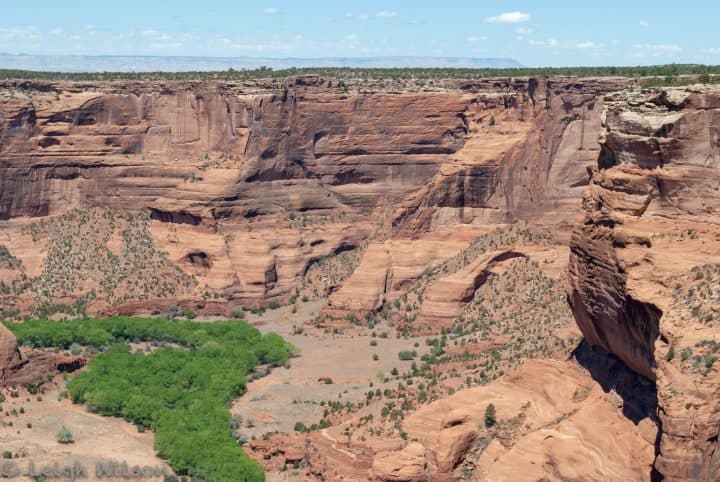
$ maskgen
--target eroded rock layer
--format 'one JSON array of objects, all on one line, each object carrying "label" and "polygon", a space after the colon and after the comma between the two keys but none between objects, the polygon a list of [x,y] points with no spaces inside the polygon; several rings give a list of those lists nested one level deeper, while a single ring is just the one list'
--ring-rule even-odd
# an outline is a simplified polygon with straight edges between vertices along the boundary
[{"label": "eroded rock layer", "polygon": [[654,468],[667,480],[716,480],[720,471],[720,416],[718,372],[714,365],[720,334],[717,325],[718,282],[716,265],[720,262],[720,195],[718,189],[720,185],[720,91],[695,88],[639,93],[620,93],[607,97],[601,141],[602,151],[582,203],[584,218],[575,230],[571,243],[569,297],[576,320],[588,342],[618,356],[628,367],[656,383],[660,432]]},{"label": "eroded rock layer", "polygon": [[[182,304],[214,312],[232,303],[259,304],[289,297],[303,282],[316,262],[355,249],[364,256],[350,289],[340,290],[346,275],[323,281],[323,290],[337,291],[332,304],[357,311],[380,309],[387,298],[410,285],[423,270],[461,250],[483,226],[519,219],[571,223],[587,176],[587,168],[597,157],[602,95],[622,87],[623,80],[503,79],[462,82],[430,92],[346,92],[331,80],[313,77],[252,84],[174,82],[156,83],[5,83],[0,90],[0,242],[17,263],[0,273],[3,284],[23,308],[80,299],[98,313],[139,312]],[[394,255],[395,285],[377,287],[392,255],[406,239],[422,239],[420,256]],[[159,284],[152,274],[136,276],[128,266],[139,266],[138,249],[162,270],[178,267],[170,282]],[[69,265],[56,258],[55,244],[83,242],[82,248],[64,254],[80,259]],[[92,289],[92,281],[119,272],[126,276],[102,292]],[[87,232],[82,241],[67,238],[66,233],[87,230],[88,220],[100,223],[97,237]],[[358,296],[355,279],[365,278],[368,290]],[[131,241],[138,236],[147,241],[140,248]],[[127,217],[128,213],[144,216],[142,222]],[[431,231],[444,234],[425,241]],[[61,227],[53,220],[64,215]]]}]

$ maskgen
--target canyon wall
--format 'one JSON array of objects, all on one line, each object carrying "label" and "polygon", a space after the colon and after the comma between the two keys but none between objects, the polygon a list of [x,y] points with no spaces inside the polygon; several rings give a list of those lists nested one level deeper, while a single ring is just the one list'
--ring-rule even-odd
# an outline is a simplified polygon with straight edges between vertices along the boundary
[{"label": "canyon wall", "polygon": [[[451,244],[460,249],[451,232],[467,242],[480,227],[522,219],[571,225],[587,178],[587,167],[597,159],[602,95],[622,87],[624,80],[500,79],[461,82],[432,92],[346,92],[330,79],[311,77],[248,85],[215,82],[111,83],[4,83],[0,89],[0,242],[19,263],[1,279],[23,306],[69,301],[84,296],[95,312],[129,312],[187,302],[221,308],[227,302],[256,304],[291,296],[316,261],[354,250],[362,257],[359,272],[379,280],[385,267],[374,261],[372,245],[389,239],[410,240],[444,232],[427,249],[441,253]],[[127,234],[129,229],[107,221],[112,215],[98,215],[98,208],[113,213],[139,213],[150,218],[134,236],[144,236],[155,246],[146,253],[162,271],[172,264],[193,280],[178,278],[161,290],[132,290],[132,286],[157,286],[151,277],[132,278],[142,263]],[[114,226],[84,249],[64,283],[54,273],[64,261],[52,258],[52,245],[81,242],[67,239],[67,232],[82,231],[89,221]],[[128,276],[102,293],[90,293],[90,285],[113,272],[125,272]],[[356,293],[343,291],[341,278],[325,289],[338,292],[334,304],[341,310]],[[369,282],[380,293],[355,307],[360,311],[380,308],[387,290]],[[429,259],[410,270],[419,273],[429,265]]]},{"label": "canyon wall", "polygon": [[720,91],[699,87],[637,93],[622,92],[606,97],[600,157],[582,201],[583,218],[572,236],[569,270],[569,299],[577,322],[588,344],[618,357],[634,371],[655,383],[659,437],[656,446],[655,470],[667,480],[716,480],[720,471],[720,411],[717,373],[713,367],[718,349],[718,275],[716,267],[720,259]]}]

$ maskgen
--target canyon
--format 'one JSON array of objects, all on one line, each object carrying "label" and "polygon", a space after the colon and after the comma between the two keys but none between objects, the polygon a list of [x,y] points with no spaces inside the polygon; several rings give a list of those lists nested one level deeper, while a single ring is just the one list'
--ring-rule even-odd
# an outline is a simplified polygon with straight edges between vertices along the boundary
[{"label": "canyon", "polygon": [[[277,480],[601,480],[720,480],[720,388],[716,358],[720,349],[720,89],[704,86],[640,89],[638,79],[547,77],[448,80],[426,88],[368,88],[324,76],[228,82],[213,81],[103,82],[5,81],[0,84],[0,312],[1,318],[184,314],[206,318],[244,316],[262,330],[275,330],[301,348],[299,367],[249,383],[248,392],[231,410],[261,412],[245,448]],[[11,333],[0,325],[0,384],[22,384],[30,375],[81,368],[85,359],[17,346]],[[308,432],[293,430],[281,404],[304,416],[321,417],[315,396],[334,401],[322,418],[333,425]],[[337,365],[322,356],[326,351],[344,362]],[[349,349],[365,358],[344,360]],[[498,422],[486,420],[490,404]],[[302,388],[286,388],[288,376]]]}]

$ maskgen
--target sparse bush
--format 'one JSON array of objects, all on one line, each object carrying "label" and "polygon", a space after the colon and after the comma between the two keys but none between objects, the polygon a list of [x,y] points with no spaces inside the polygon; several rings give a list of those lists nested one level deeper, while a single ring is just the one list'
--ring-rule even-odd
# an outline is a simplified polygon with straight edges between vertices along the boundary
[{"label": "sparse bush", "polygon": [[484,419],[486,428],[490,428],[494,426],[497,422],[496,417],[496,412],[494,404],[490,403],[486,408],[485,415]]},{"label": "sparse bush", "polygon": [[675,352],[674,347],[671,346],[666,356],[666,360],[669,361],[671,361],[675,356]]},{"label": "sparse bush", "polygon": [[69,444],[74,442],[74,438],[72,433],[66,426],[62,426],[58,431],[56,435],[56,439],[58,443],[65,444]]},{"label": "sparse bush", "polygon": [[81,355],[82,347],[77,343],[72,343],[69,348],[70,351],[72,355],[77,356]]}]

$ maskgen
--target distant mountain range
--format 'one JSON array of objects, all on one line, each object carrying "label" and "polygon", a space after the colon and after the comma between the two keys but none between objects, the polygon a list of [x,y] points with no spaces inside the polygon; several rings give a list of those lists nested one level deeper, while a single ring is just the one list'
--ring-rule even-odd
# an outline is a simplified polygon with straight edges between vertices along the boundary
[{"label": "distant mountain range", "polygon": [[39,71],[84,72],[137,72],[160,71],[174,72],[189,71],[219,71],[233,69],[254,69],[264,66],[274,69],[321,67],[390,68],[407,68],[411,67],[426,68],[506,68],[523,67],[519,62],[509,58],[432,57],[395,56],[391,57],[355,57],[297,58],[214,57],[166,56],[92,56],[70,55],[19,55],[0,53],[0,68]]}]

